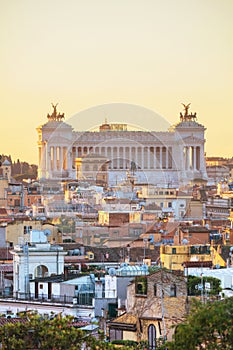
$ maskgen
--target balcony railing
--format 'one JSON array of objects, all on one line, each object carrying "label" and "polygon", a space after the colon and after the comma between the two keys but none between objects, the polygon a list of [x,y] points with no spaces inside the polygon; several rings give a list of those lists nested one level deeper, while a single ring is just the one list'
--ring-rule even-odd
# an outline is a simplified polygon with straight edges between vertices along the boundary
[{"label": "balcony railing", "polygon": [[2,293],[2,295],[0,295],[0,299],[9,299],[17,301],[28,301],[38,303],[36,302],[43,303],[47,303],[65,305],[65,304],[72,305],[72,304],[85,306],[86,305],[90,306],[94,297],[94,293],[81,293],[75,296],[61,295],[56,295],[52,294],[51,296],[41,293],[43,294],[36,295],[32,293],[23,293],[18,292],[14,293]]}]

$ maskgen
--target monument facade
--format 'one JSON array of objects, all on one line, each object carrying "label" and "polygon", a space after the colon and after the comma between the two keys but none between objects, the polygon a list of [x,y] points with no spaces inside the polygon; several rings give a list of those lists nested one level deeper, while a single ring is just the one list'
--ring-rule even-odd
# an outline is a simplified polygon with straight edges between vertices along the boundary
[{"label": "monument facade", "polygon": [[[117,124],[105,122],[100,126],[98,131],[87,131],[83,132],[73,130],[72,126],[64,122],[64,114],[57,113],[57,105],[53,105],[53,114],[47,115],[48,121],[37,128],[39,160],[38,175],[40,179],[68,180],[77,178],[77,164],[82,163],[84,168],[82,170],[83,180],[95,179],[104,167],[108,172],[108,185],[118,184],[126,179],[127,172],[133,173],[137,183],[148,183],[160,186],[168,185],[171,187],[183,185],[197,181],[207,181],[207,176],[204,152],[205,140],[205,127],[197,122],[197,115],[189,112],[190,104],[184,106],[184,112],[180,114],[179,121],[167,131],[136,131],[128,130],[127,124]],[[98,158],[98,162],[93,165],[93,158]],[[99,159],[103,159],[100,165]]]}]

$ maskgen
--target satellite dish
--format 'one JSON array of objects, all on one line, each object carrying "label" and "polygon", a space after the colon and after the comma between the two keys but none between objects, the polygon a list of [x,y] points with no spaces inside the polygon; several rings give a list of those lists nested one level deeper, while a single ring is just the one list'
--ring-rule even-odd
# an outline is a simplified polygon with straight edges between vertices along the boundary
[{"label": "satellite dish", "polygon": [[51,230],[49,229],[45,229],[44,232],[45,236],[47,236],[51,235]]},{"label": "satellite dish", "polygon": [[183,239],[182,242],[184,244],[188,244],[188,240],[187,239]]},{"label": "satellite dish", "polygon": [[111,268],[110,267],[108,271],[110,276],[115,276],[116,274],[116,269],[112,267]]}]

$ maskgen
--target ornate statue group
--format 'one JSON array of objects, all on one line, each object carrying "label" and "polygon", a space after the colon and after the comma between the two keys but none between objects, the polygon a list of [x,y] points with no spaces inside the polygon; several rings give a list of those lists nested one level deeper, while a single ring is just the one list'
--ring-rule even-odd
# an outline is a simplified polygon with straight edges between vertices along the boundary
[{"label": "ornate statue group", "polygon": [[187,105],[186,105],[182,103],[182,104],[184,107],[184,114],[180,113],[180,119],[181,123],[183,121],[195,121],[197,119],[196,112],[193,114],[191,113],[190,115],[188,111],[190,107],[190,103]]},{"label": "ornate statue group", "polygon": [[[184,115],[181,111],[180,114],[180,120],[181,122],[186,121],[194,121],[197,119],[196,112],[194,114],[192,113],[189,114],[190,103],[187,105],[186,105],[182,103],[182,104],[184,107]],[[65,117],[63,112],[62,114],[57,112],[57,108],[58,102],[56,105],[52,104],[53,109],[53,113],[50,115],[51,114],[47,114],[47,117],[49,121],[62,121]]]},{"label": "ornate statue group", "polygon": [[53,103],[52,105],[53,109],[53,113],[50,115],[49,113],[47,116],[48,120],[51,121],[63,121],[61,120],[65,118],[64,113],[61,113],[63,114],[57,112],[57,105],[59,104],[54,105]]}]

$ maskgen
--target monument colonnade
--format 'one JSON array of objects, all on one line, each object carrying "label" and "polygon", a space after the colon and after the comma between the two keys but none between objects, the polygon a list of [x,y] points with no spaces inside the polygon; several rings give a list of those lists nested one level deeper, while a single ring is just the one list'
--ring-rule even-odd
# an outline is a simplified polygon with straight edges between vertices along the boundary
[{"label": "monument colonnade", "polygon": [[[177,156],[172,146],[154,146],[150,145],[142,146],[143,145],[137,146],[136,145],[130,146],[121,145],[117,146],[104,145],[92,146],[76,146],[50,145],[46,141],[39,149],[39,159],[41,169],[45,169],[47,174],[54,172],[70,171],[75,168],[75,159],[85,157],[94,154],[105,157],[109,163],[108,170],[125,170],[134,168],[136,170],[149,170],[158,169],[176,170],[176,160]],[[198,171],[201,169],[202,150],[200,145],[190,145],[192,146],[183,145],[183,169],[187,171],[189,170]]]}]

